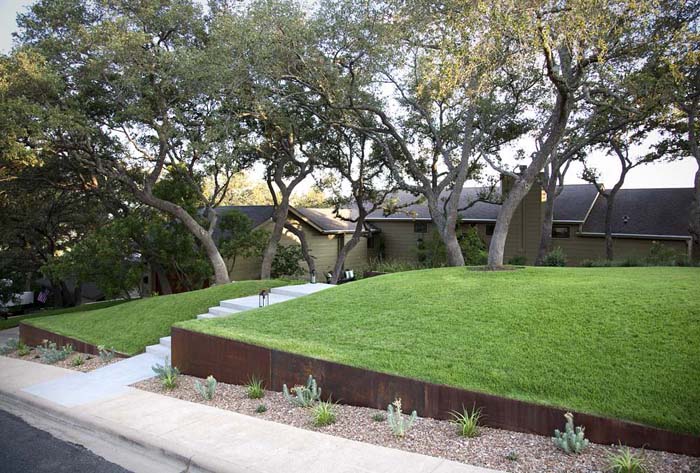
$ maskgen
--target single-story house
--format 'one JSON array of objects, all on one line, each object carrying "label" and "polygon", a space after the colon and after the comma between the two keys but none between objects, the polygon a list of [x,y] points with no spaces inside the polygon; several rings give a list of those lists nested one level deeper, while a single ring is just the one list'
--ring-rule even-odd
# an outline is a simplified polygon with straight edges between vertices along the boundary
[{"label": "single-story house", "polygon": [[[658,241],[680,254],[693,255],[694,249],[688,227],[693,188],[663,188],[659,189],[621,189],[616,197],[613,218],[613,231],[615,258],[642,257],[648,254],[653,241]],[[553,246],[562,248],[570,264],[575,265],[587,259],[605,258],[604,228],[606,201],[592,184],[565,185],[554,204]],[[380,235],[383,240],[384,256],[391,259],[408,260],[417,258],[417,248],[421,240],[427,238],[432,230],[432,222],[427,205],[409,193],[401,192],[394,196],[396,206],[402,211],[386,216],[382,210],[374,211],[366,220],[379,231],[370,237],[368,254],[372,256],[376,245],[372,240]],[[533,263],[538,251],[546,194],[539,185],[534,185],[517,210],[511,223],[505,249],[505,260],[517,256],[524,256],[528,264]],[[474,226],[488,246],[501,205],[495,203],[477,202],[467,209],[477,198],[480,188],[463,188],[459,208],[467,208],[460,213],[460,224],[464,227]]]}]

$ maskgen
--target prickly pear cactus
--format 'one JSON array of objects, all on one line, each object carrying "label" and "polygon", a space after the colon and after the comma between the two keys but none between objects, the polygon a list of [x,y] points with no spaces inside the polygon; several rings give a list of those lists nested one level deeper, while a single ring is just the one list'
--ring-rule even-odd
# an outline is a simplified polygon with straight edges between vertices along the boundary
[{"label": "prickly pear cactus", "polygon": [[568,454],[579,454],[589,445],[589,441],[585,438],[584,431],[585,430],[582,426],[576,427],[574,425],[573,413],[566,412],[565,417],[567,421],[565,426],[565,430],[563,433],[556,429],[553,438],[554,444]]}]

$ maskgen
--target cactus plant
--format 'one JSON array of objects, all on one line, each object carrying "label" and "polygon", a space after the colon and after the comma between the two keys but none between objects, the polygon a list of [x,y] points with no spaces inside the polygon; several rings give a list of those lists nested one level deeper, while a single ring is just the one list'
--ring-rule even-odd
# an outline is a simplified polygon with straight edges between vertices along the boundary
[{"label": "cactus plant", "polygon": [[581,426],[577,427],[574,426],[574,417],[572,413],[568,412],[563,416],[566,418],[565,432],[560,432],[557,428],[553,438],[554,444],[568,454],[579,454],[589,445],[589,441],[585,437],[584,433],[585,429]]},{"label": "cactus plant", "polygon": [[402,410],[401,399],[397,398],[393,403],[388,405],[387,412],[387,420],[391,428],[394,435],[401,438],[405,436],[406,432],[411,428],[417,417],[417,413],[414,409],[409,417],[404,417]]},{"label": "cactus plant", "polygon": [[286,399],[297,406],[304,407],[310,407],[320,400],[321,392],[321,388],[318,387],[315,379],[310,375],[305,386],[297,385],[290,389],[288,389],[286,384],[283,385],[283,394]]}]

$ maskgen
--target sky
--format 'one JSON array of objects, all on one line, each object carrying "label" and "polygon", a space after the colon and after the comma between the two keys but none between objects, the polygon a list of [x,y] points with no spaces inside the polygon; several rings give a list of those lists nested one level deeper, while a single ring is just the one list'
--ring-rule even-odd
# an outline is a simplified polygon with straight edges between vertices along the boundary
[{"label": "sky", "polygon": [[[665,162],[655,163],[634,169],[629,173],[624,188],[693,187],[693,181],[697,165],[693,159],[689,157],[682,160],[669,163]],[[22,11],[34,1],[31,0],[0,0],[0,53],[8,53],[12,47],[12,34],[17,28],[15,19],[17,14]],[[590,165],[599,170],[603,183],[610,188],[616,181],[619,174],[619,165],[612,159],[601,153],[597,153],[589,157]],[[571,184],[582,183],[580,176],[582,169],[581,165],[573,164],[567,174],[565,182]],[[632,152],[643,152],[645,149],[637,149]]]}]

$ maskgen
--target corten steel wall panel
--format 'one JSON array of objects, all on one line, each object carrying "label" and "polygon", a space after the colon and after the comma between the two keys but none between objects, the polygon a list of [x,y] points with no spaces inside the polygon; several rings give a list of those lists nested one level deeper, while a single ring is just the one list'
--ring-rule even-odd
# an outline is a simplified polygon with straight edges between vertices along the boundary
[{"label": "corten steel wall panel", "polygon": [[[173,328],[172,347],[174,364],[187,374],[203,377],[213,374],[219,381],[238,384],[245,383],[253,373],[264,379],[268,390],[281,391],[284,383],[290,386],[304,384],[311,373],[323,391],[323,396],[347,404],[383,409],[396,398],[400,396],[405,411],[417,410],[421,416],[443,419],[450,419],[450,412],[475,406],[482,409],[484,425],[493,427],[550,436],[556,428],[563,429],[565,422],[563,409],[472,391],[364,369],[271,349],[209,335]],[[682,434],[621,420],[574,412],[576,424],[585,426],[587,438],[596,443],[607,444],[621,443],[629,446],[656,449],[696,456],[700,456],[700,437],[686,434]]]},{"label": "corten steel wall panel", "polygon": [[177,367],[184,373],[205,378],[211,374],[218,380],[235,384],[246,384],[253,375],[263,380],[266,386],[271,386],[270,369],[270,349],[204,334],[192,332],[177,328],[172,328],[172,364]]},{"label": "corten steel wall panel", "polygon": [[[34,346],[41,345],[45,339],[56,344],[60,347],[70,344],[75,351],[95,355],[99,355],[99,351],[95,345],[79,340],[54,333],[43,329],[20,323],[19,327],[20,335],[20,340],[27,345]],[[122,353],[114,352],[117,357],[124,358],[130,356]]]}]

